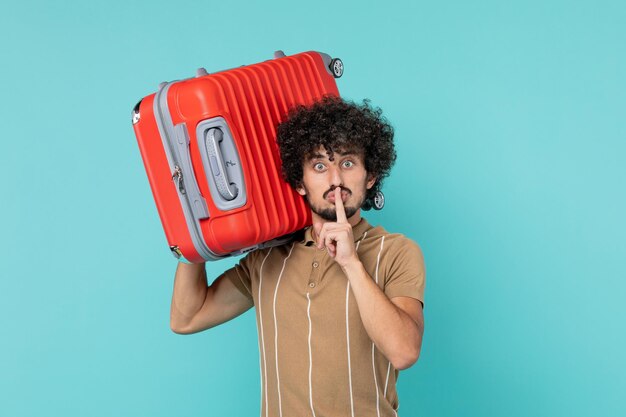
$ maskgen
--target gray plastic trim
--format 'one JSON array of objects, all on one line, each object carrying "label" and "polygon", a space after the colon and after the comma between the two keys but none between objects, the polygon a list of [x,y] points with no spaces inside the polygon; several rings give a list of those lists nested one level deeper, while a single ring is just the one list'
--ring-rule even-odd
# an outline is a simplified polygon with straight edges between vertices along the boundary
[{"label": "gray plastic trim", "polygon": [[195,178],[192,166],[191,159],[189,152],[190,140],[185,124],[174,125],[174,132],[176,140],[175,145],[177,149],[180,163],[179,168],[181,170],[176,172],[178,188],[182,194],[186,194],[195,219],[205,219],[209,217],[208,207],[205,200],[202,196]]},{"label": "gray plastic trim", "polygon": [[332,57],[326,53],[318,52],[320,56],[321,56],[324,63],[324,66],[326,70],[329,74],[335,78],[334,73],[331,71],[330,66],[332,59]]},{"label": "gray plastic trim", "polygon": [[225,211],[244,206],[247,201],[246,185],[245,185],[242,166],[232,133],[224,117],[216,117],[199,122],[196,131],[197,140],[202,160],[213,202],[220,210]]},{"label": "gray plastic trim", "polygon": [[[201,257],[207,260],[216,260],[224,257],[214,253],[207,247],[200,233],[199,220],[193,215],[197,212],[208,217],[208,211],[204,212],[202,207],[198,205],[198,201],[202,201],[206,210],[206,203],[200,195],[189,159],[188,148],[189,138],[185,129],[180,127],[175,128],[170,115],[167,103],[167,93],[176,80],[165,85],[157,91],[154,101],[154,109],[155,117],[173,180],[177,181],[177,192],[194,247]],[[191,191],[191,199],[194,203],[190,203],[189,191]],[[188,180],[186,185],[185,180]]]},{"label": "gray plastic trim", "polygon": [[238,251],[232,252],[231,251],[230,255],[235,256],[241,255],[254,250],[263,249],[282,245],[288,243],[292,241],[297,232],[294,233],[270,240],[248,248],[244,248]]}]

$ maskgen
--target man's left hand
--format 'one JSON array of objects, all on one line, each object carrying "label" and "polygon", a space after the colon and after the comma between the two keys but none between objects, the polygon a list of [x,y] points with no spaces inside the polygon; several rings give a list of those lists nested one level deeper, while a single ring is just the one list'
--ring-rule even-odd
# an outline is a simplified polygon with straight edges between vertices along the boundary
[{"label": "man's left hand", "polygon": [[336,222],[316,223],[314,227],[318,237],[317,242],[317,246],[320,250],[325,246],[330,256],[343,268],[360,261],[356,252],[353,235],[352,226],[347,219],[341,195],[341,187],[336,187],[334,191],[337,220]]}]

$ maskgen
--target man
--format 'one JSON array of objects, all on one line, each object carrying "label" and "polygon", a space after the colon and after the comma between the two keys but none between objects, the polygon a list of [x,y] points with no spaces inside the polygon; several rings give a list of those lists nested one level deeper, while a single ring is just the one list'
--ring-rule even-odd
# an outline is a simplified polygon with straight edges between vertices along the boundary
[{"label": "man", "polygon": [[252,252],[208,286],[204,265],[179,264],[176,274],[171,312],[171,328],[178,333],[192,333],[210,328],[233,318],[256,306],[262,385],[262,416],[380,416],[397,416],[398,399],[396,389],[398,370],[406,369],[418,360],[424,327],[422,308],[425,275],[421,251],[414,242],[400,234],[390,234],[381,227],[372,227],[360,214],[360,209],[379,189],[395,160],[392,129],[378,110],[372,109],[367,102],[360,106],[336,98],[325,98],[313,106],[296,108],[279,127],[277,137],[286,181],[309,202],[312,212],[313,226],[306,229],[291,243]]}]

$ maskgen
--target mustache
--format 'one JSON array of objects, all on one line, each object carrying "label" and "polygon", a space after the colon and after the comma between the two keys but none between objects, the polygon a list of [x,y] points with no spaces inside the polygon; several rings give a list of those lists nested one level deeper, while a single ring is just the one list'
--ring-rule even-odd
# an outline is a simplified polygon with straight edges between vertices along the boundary
[{"label": "mustache", "polygon": [[347,188],[338,186],[337,187],[333,187],[325,192],[323,195],[323,198],[326,199],[329,193],[333,193],[336,188],[340,188],[342,191],[346,191],[350,196],[352,194],[351,190]]}]

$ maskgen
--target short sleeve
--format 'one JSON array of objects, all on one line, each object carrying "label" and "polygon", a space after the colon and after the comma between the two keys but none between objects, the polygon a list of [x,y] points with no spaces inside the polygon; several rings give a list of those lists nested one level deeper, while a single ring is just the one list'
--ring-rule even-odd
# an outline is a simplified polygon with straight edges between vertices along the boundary
[{"label": "short sleeve", "polygon": [[225,271],[222,275],[225,278],[231,281],[239,291],[251,300],[253,299],[251,285],[254,274],[256,270],[256,265],[258,258],[258,250],[256,251],[250,252],[242,258],[239,261],[235,266]]},{"label": "short sleeve", "polygon": [[417,299],[424,305],[425,275],[424,259],[420,248],[414,241],[404,236],[402,236],[393,242],[386,257],[385,280],[384,292],[390,298],[401,296],[405,296]]}]

